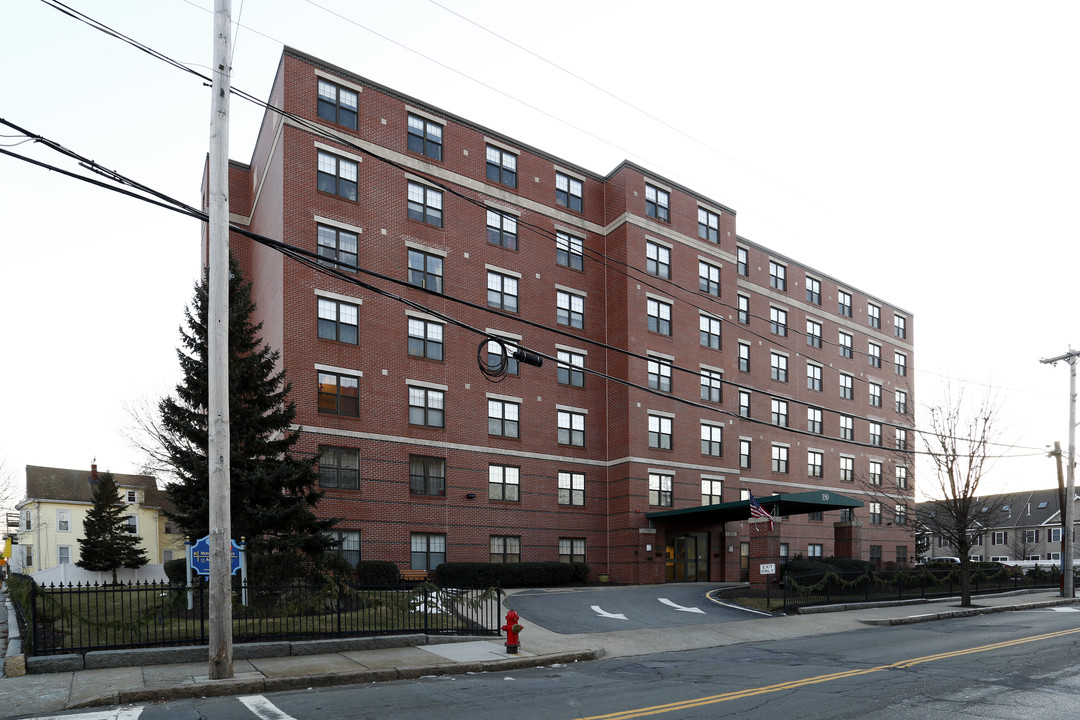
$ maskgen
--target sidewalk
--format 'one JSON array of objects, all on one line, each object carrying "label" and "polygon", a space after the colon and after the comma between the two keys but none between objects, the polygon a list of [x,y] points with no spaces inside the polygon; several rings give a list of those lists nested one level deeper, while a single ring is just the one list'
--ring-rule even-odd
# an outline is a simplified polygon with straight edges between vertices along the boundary
[{"label": "sidewalk", "polygon": [[[386,638],[318,641],[309,643],[274,644],[261,650],[278,653],[271,657],[249,657],[259,649],[236,645],[234,652],[234,679],[209,681],[207,660],[177,664],[144,664],[161,658],[162,648],[147,652],[144,663],[130,667],[112,663],[132,662],[131,652],[104,653],[95,669],[68,670],[0,679],[0,705],[8,716],[47,714],[72,709],[182,698],[250,694],[452,674],[505,671],[528,667],[561,665],[608,656],[628,656],[794,638],[863,629],[875,625],[893,625],[994,612],[1073,604],[1076,600],[1061,598],[1053,590],[1033,593],[976,597],[977,608],[960,610],[958,598],[903,605],[860,604],[809,610],[798,615],[683,627],[652,628],[565,636],[524,621],[521,651],[516,655],[507,654],[501,638],[427,638],[421,635]],[[165,648],[166,654],[183,655],[185,648]],[[0,624],[0,649],[5,645],[4,624]],[[206,648],[188,650],[205,659]],[[6,618],[9,608],[0,608],[0,616]],[[7,601],[0,590],[0,603]]]}]

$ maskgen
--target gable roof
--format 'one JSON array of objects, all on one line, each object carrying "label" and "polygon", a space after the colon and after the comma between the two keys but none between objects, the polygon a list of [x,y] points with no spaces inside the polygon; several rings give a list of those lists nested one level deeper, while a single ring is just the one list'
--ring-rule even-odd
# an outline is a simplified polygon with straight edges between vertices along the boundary
[{"label": "gable roof", "polygon": [[[26,465],[26,501],[47,501],[91,504],[94,488],[93,471],[55,468]],[[155,478],[151,476],[112,473],[119,488],[141,490],[143,499],[140,504],[145,507],[154,507],[162,509],[173,509],[165,493],[157,487]]]},{"label": "gable roof", "polygon": [[[978,510],[988,507],[1000,507],[993,517],[980,518],[980,525],[985,529],[1018,528],[1026,528],[1049,524],[1061,524],[1058,518],[1059,504],[1058,488],[1051,488],[982,496],[974,499],[973,506]],[[934,530],[934,516],[935,500],[916,503],[916,513],[919,521],[929,529]]]}]

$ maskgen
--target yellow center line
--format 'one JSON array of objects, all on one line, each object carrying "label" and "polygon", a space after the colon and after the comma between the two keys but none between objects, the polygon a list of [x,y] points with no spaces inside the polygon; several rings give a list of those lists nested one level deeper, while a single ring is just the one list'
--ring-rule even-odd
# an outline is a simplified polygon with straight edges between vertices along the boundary
[{"label": "yellow center line", "polygon": [[916,665],[970,654],[990,651],[1080,633],[1080,627],[1068,630],[1060,631],[1022,638],[900,661],[891,664],[826,674],[800,680],[788,681],[758,688],[750,688],[671,703],[587,717],[580,720],[624,720],[692,708],[786,690],[889,670],[909,668]]}]

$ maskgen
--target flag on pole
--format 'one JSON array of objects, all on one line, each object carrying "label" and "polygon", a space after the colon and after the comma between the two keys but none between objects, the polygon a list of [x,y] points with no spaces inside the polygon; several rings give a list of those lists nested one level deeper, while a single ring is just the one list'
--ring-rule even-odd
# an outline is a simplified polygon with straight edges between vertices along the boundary
[{"label": "flag on pole", "polygon": [[749,499],[751,516],[756,517],[767,518],[769,521],[769,525],[770,531],[774,530],[774,519],[772,515],[762,507],[756,498],[750,492]]}]

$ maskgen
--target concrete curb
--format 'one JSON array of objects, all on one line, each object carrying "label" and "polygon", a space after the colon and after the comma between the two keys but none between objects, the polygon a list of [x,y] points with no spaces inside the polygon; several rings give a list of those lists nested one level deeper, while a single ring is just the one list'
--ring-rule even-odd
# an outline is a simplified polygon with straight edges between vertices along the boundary
[{"label": "concrete curb", "polygon": [[892,626],[912,624],[939,620],[974,616],[1014,611],[1076,604],[1078,599],[1062,598],[1057,600],[1039,601],[1014,605],[985,607],[979,608],[967,608],[898,618],[876,619],[861,619],[860,623],[877,626]]}]

